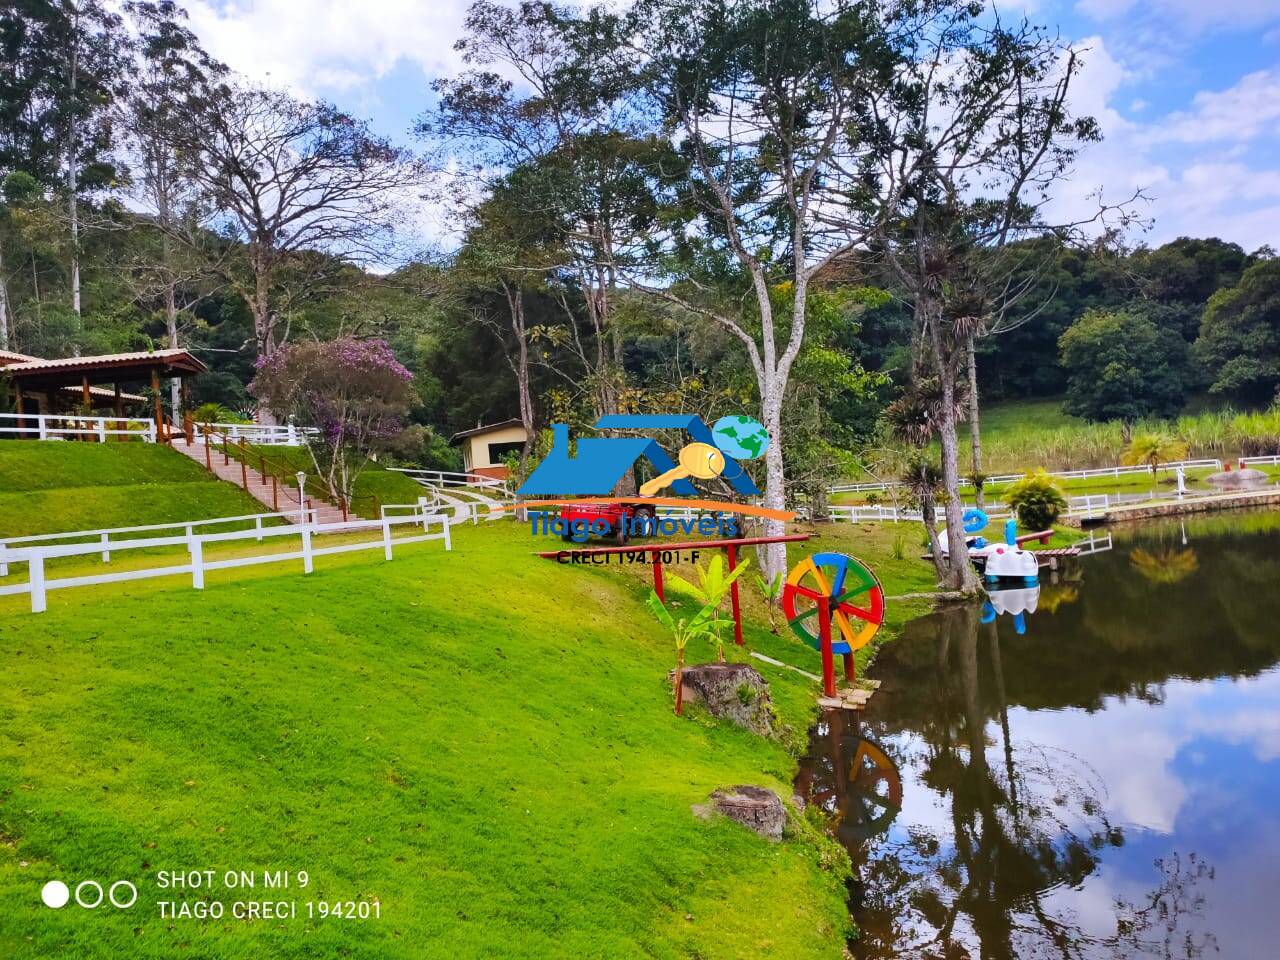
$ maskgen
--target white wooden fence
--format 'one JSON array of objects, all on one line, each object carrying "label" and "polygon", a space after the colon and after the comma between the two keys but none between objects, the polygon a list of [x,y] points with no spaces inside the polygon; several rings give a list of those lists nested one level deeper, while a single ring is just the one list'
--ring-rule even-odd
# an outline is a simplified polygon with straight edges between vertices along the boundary
[{"label": "white wooden fence", "polygon": [[[1048,472],[1050,476],[1066,479],[1083,479],[1097,477],[1117,477],[1150,471],[1149,465],[1135,465]],[[875,490],[884,490],[902,485],[897,481],[884,481],[833,485],[829,489],[830,493],[861,492]],[[1161,464],[1161,469],[1172,470],[1180,466],[1185,469],[1212,468],[1221,469],[1224,463],[1218,459],[1196,459]],[[1024,477],[1025,473],[988,476],[983,483],[988,486],[1017,481]],[[1279,458],[1249,458],[1240,462],[1280,462]],[[970,479],[961,478],[958,486],[965,487],[972,486]]]},{"label": "white wooden fence", "polygon": [[104,443],[109,437],[128,437],[154,443],[156,439],[156,424],[152,419],[54,415],[16,414],[0,413],[0,439],[17,437],[43,440],[64,439],[71,437],[97,440]]},{"label": "white wooden fence", "polygon": [[299,428],[290,424],[278,425],[270,425],[253,423],[193,423],[194,438],[198,441],[207,434],[214,439],[225,437],[233,441],[243,440],[248,443],[259,445],[302,446],[308,437],[319,433],[315,428]]},{"label": "white wooden fence", "polygon": [[403,473],[425,487],[472,487],[480,489],[491,489],[505,494],[509,492],[505,482],[494,478],[472,473],[428,470],[408,468],[388,468],[393,471]]},{"label": "white wooden fence", "polygon": [[318,511],[312,510],[295,510],[290,512],[264,513],[191,521],[35,535],[0,539],[0,577],[8,576],[8,552],[26,546],[95,542],[103,563],[109,563],[113,544],[129,539],[125,534],[150,533],[163,530],[180,531],[185,539],[194,536],[197,529],[252,522],[258,540],[262,539],[262,529],[272,521],[288,524],[301,523],[315,523]]},{"label": "white wooden fence", "polygon": [[[304,573],[312,573],[314,557],[348,552],[381,548],[387,561],[393,558],[393,545],[443,539],[446,551],[452,548],[448,521],[437,515],[415,514],[372,520],[356,520],[325,525],[308,522],[224,532],[196,533],[192,528],[182,536],[111,539],[109,531],[100,531],[97,542],[31,544],[4,549],[5,575],[10,564],[27,564],[27,582],[0,585],[0,596],[29,594],[32,613],[47,610],[47,593],[53,590],[178,575],[189,575],[194,589],[204,589],[206,571],[301,559]],[[183,546],[188,554],[184,563],[86,576],[49,577],[45,564],[52,559],[102,553],[103,561],[108,563],[113,552]],[[204,558],[206,544],[225,544],[279,537],[299,537],[299,550],[211,560]],[[314,538],[327,534],[350,534],[362,531],[377,531],[378,538],[316,547]],[[393,537],[393,529],[420,527],[427,531],[432,524],[440,524],[441,532]],[[55,536],[66,538],[91,536],[92,532],[80,531]]]}]

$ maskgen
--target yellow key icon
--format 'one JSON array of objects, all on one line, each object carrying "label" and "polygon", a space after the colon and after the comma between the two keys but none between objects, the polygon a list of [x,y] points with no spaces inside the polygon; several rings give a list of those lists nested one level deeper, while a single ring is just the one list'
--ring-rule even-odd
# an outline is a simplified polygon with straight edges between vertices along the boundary
[{"label": "yellow key icon", "polygon": [[693,442],[682,448],[678,456],[678,465],[642,485],[639,492],[641,497],[650,497],[674,481],[690,477],[701,479],[710,479],[722,474],[726,465],[723,453],[717,447],[701,442]]}]

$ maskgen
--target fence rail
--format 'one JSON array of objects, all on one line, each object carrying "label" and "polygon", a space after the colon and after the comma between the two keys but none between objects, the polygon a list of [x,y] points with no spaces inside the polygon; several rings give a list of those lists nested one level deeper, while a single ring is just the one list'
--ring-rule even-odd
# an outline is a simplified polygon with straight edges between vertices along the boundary
[{"label": "fence rail", "polygon": [[71,437],[91,438],[104,443],[108,437],[127,437],[155,443],[156,437],[155,420],[140,418],[77,416],[73,415],[0,413],[0,437],[13,436],[43,440],[60,439]]},{"label": "fence rail", "polygon": [[[1048,471],[1049,475],[1062,479],[1084,479],[1096,477],[1118,476],[1149,472],[1150,467],[1146,465],[1133,465],[1062,471]],[[884,481],[834,485],[829,488],[830,493],[859,492],[883,490],[903,485],[896,481]],[[1161,464],[1161,469],[1171,470],[1176,468],[1193,469],[1208,467],[1222,468],[1223,462],[1219,459],[1195,459]],[[1020,480],[1026,473],[993,475],[985,478],[984,485],[992,485]],[[1280,457],[1265,458],[1244,458],[1240,462],[1257,462],[1280,463]],[[960,487],[972,487],[972,481],[962,477],[959,482]]]},{"label": "fence rail", "polygon": [[[443,539],[446,550],[452,550],[448,519],[435,515],[414,515],[330,524],[302,523],[223,532],[197,533],[193,530],[182,536],[151,537],[78,543],[55,543],[4,548],[5,575],[9,564],[27,564],[27,581],[0,585],[0,596],[29,594],[32,613],[47,610],[47,593],[53,590],[178,575],[190,574],[193,589],[204,589],[206,571],[301,559],[304,573],[312,573],[314,557],[381,548],[387,561],[393,559],[393,545]],[[93,575],[51,578],[45,566],[50,559],[103,553],[103,562],[109,562],[111,553],[163,547],[185,547],[189,558],[185,563]],[[205,545],[294,536],[300,538],[300,550],[209,560],[204,557]],[[337,533],[350,534],[362,531],[378,531],[377,539],[320,546],[313,544],[314,537]],[[434,522],[441,525],[441,532],[394,537],[392,529],[411,526],[428,530]],[[91,536],[93,532],[81,531],[58,535],[64,537]]]},{"label": "fence rail", "polygon": [[307,438],[319,434],[315,428],[299,428],[290,424],[278,425],[271,425],[252,423],[199,423],[192,421],[193,441],[206,437],[206,432],[215,438],[225,437],[234,441],[243,441],[258,445],[291,446],[301,446],[306,442]]},{"label": "fence rail", "polygon": [[473,473],[417,469],[413,468],[389,468],[390,470],[404,474],[426,487],[472,487],[497,490],[504,493],[508,492],[506,483],[501,480]]}]

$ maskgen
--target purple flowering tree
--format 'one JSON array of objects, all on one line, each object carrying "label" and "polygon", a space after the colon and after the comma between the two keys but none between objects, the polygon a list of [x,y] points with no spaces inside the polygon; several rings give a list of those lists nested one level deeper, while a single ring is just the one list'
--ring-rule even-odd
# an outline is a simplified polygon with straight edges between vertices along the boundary
[{"label": "purple flowering tree", "polygon": [[318,475],[326,482],[331,493],[350,500],[355,480],[368,461],[403,431],[403,418],[416,398],[410,373],[396,358],[387,343],[381,339],[360,340],[349,336],[327,342],[301,342],[284,346],[269,357],[260,357],[256,364],[257,372],[249,390],[275,417],[316,431],[307,442]]}]

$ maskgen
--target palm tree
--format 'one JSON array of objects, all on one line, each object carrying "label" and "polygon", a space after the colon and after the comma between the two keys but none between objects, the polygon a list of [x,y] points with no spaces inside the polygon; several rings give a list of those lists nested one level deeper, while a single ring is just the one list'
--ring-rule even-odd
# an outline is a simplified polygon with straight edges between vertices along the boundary
[{"label": "palm tree", "polygon": [[1122,464],[1127,465],[1148,464],[1155,480],[1160,464],[1186,459],[1188,452],[1188,444],[1174,436],[1165,432],[1154,431],[1134,435],[1122,457]]}]

